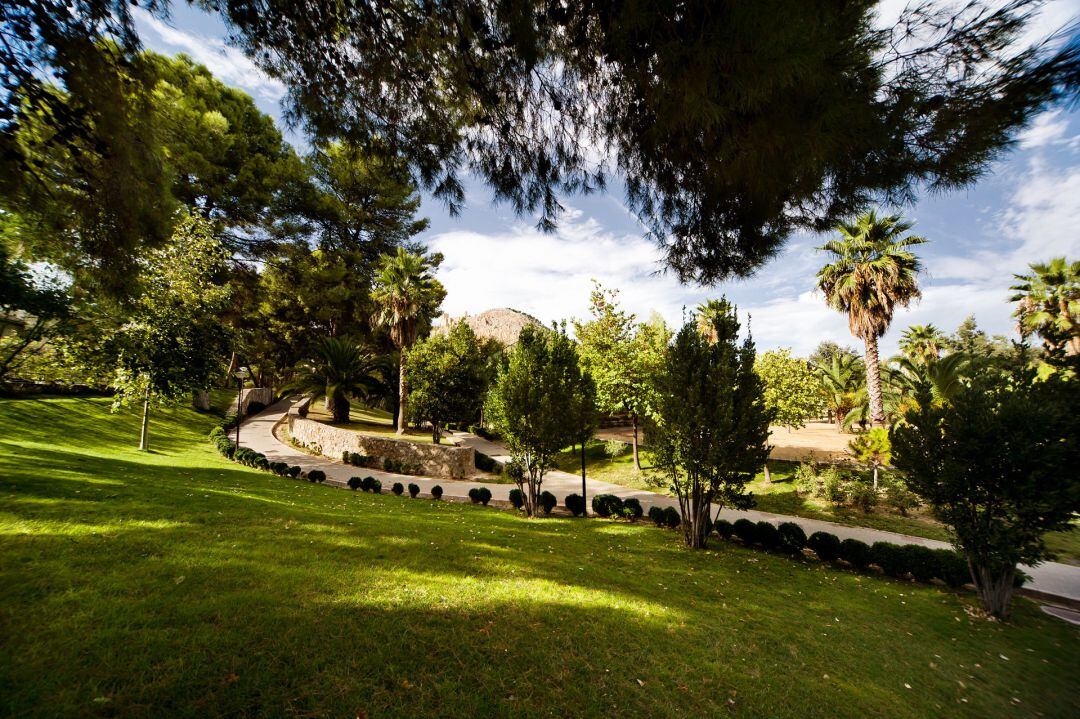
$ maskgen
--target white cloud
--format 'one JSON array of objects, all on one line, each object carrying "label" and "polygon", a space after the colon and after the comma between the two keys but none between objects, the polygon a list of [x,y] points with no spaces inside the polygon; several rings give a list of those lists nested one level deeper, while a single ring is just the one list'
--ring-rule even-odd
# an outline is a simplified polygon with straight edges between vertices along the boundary
[{"label": "white cloud", "polygon": [[1033,149],[1061,141],[1065,136],[1068,126],[1068,120],[1062,116],[1061,110],[1042,114],[1027,128],[1018,137],[1020,149]]},{"label": "white cloud", "polygon": [[[196,36],[182,30],[172,27],[144,10],[136,8],[134,14],[140,30],[144,35],[148,28],[159,42],[174,52],[183,52],[197,62],[206,66],[215,76],[226,84],[238,87],[263,100],[277,102],[285,95],[285,88],[282,82],[267,75],[239,50],[229,46],[220,38]],[[150,43],[154,48],[158,43]]]}]

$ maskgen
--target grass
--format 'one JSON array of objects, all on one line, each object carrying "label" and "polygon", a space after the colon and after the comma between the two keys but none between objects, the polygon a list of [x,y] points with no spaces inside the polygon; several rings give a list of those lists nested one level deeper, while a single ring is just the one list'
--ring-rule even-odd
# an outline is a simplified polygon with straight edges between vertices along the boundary
[{"label": "grass", "polygon": [[[404,437],[397,435],[392,414],[386,410],[366,408],[353,403],[350,408],[350,422],[346,424],[333,423],[331,414],[325,410],[325,403],[318,401],[311,404],[308,413],[308,418],[361,433],[388,439],[432,444],[432,437],[430,432],[411,429],[407,430]],[[456,444],[452,439],[443,435],[442,444]]]},{"label": "grass", "polygon": [[[923,511],[917,511],[905,517],[882,505],[869,513],[847,507],[837,507],[822,499],[798,494],[793,483],[794,473],[798,463],[778,460],[769,461],[772,482],[766,482],[762,472],[746,488],[755,494],[758,510],[779,514],[829,521],[848,526],[859,526],[950,542],[949,531]],[[649,484],[644,473],[634,468],[628,443],[621,454],[612,457],[607,451],[605,441],[593,440],[586,444],[586,470],[588,478],[635,488],[663,492],[667,490]],[[1080,521],[1077,530],[1069,532],[1057,532],[1046,535],[1047,546],[1057,555],[1057,561],[1080,566]],[[580,472],[580,452],[567,448],[557,458],[559,469],[574,473]],[[646,470],[651,464],[651,457],[646,449],[641,449],[641,463]]]},{"label": "grass", "polygon": [[641,525],[566,519],[525,520],[514,513],[469,505],[356,493],[276,477],[227,463],[203,439],[213,419],[184,409],[158,413],[152,423],[153,453],[137,453],[137,417],[108,414],[108,400],[66,398],[0,401],[5,433],[0,446],[0,707],[12,716],[673,716],[824,717],[1027,716],[1072,717],[1080,713],[1080,632],[1019,599],[1011,624],[990,623],[967,614],[973,597],[722,545],[697,554],[679,547],[675,533]]}]

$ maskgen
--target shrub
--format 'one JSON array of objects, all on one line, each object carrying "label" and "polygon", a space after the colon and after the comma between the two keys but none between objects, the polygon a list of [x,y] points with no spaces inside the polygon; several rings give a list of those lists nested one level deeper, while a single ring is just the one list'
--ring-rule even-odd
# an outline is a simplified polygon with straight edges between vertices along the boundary
[{"label": "shrub", "polygon": [[362,488],[362,480],[359,476],[354,476],[349,478],[347,482],[347,486],[352,490],[356,490]]},{"label": "shrub", "polygon": [[470,500],[474,505],[480,502],[478,488],[471,488],[468,492],[468,496]]},{"label": "shrub", "polygon": [[639,500],[636,498],[631,497],[623,500],[623,505],[621,511],[621,515],[632,521],[640,518],[645,514]]},{"label": "shrub", "polygon": [[877,493],[872,486],[864,482],[853,482],[848,485],[848,498],[852,506],[860,510],[865,513],[870,513],[878,502],[878,497]]},{"label": "shrub", "polygon": [[795,487],[798,493],[804,495],[820,496],[822,490],[816,463],[812,462],[801,462],[795,471],[794,480]]},{"label": "shrub", "polygon": [[844,479],[839,470],[834,467],[830,467],[821,474],[822,490],[822,497],[827,501],[838,506],[843,504],[847,499],[847,493]]},{"label": "shrub", "polygon": [[402,495],[404,491],[404,487],[401,482],[394,482],[391,488],[391,492],[398,497]]},{"label": "shrub", "polygon": [[381,494],[382,484],[380,480],[373,478],[368,478],[371,480],[369,484],[369,490],[376,494]]},{"label": "shrub", "polygon": [[480,487],[478,491],[479,498],[481,505],[487,506],[492,497],[490,490],[485,487]]},{"label": "shrub", "polygon": [[255,459],[252,464],[252,466],[263,471],[269,471],[270,465],[268,459],[264,456],[260,454]]},{"label": "shrub", "polygon": [[818,531],[811,534],[807,541],[807,546],[823,561],[832,561],[838,557],[840,549],[840,539],[831,533]]},{"label": "shrub", "polygon": [[939,570],[939,577],[950,587],[959,588],[972,581],[969,567],[965,558],[956,551],[947,549],[931,550],[935,553]]},{"label": "shrub", "polygon": [[486,472],[497,472],[499,468],[499,463],[491,457],[478,451],[474,453],[474,464],[477,469]]},{"label": "shrub", "polygon": [[780,544],[780,535],[777,527],[770,522],[766,521],[759,521],[756,525],[756,541],[761,544],[763,548],[769,550],[777,548]]},{"label": "shrub", "polygon": [[315,469],[308,472],[308,480],[312,482],[324,482],[326,478],[325,471]]},{"label": "shrub", "polygon": [[553,509],[557,506],[557,499],[554,494],[545,490],[539,495],[538,502],[540,507],[544,514],[550,514]]},{"label": "shrub", "polygon": [[730,540],[734,532],[734,527],[730,521],[721,519],[716,521],[715,526],[715,530],[720,537],[726,540]]},{"label": "shrub", "polygon": [[619,440],[607,440],[604,444],[604,454],[611,458],[615,458],[629,451],[631,445]]},{"label": "shrub", "polygon": [[288,476],[295,479],[299,477],[302,470],[300,466],[295,465],[288,468]]},{"label": "shrub", "polygon": [[781,549],[792,554],[800,554],[807,543],[807,537],[803,529],[797,524],[790,522],[785,522],[780,524],[777,528],[779,535]]},{"label": "shrub", "polygon": [[238,416],[234,412],[230,412],[225,415],[221,426],[225,432],[233,428],[238,424],[239,420]]},{"label": "shrub", "polygon": [[387,472],[394,473],[399,473],[399,463],[395,460],[391,458],[387,457],[383,459],[383,470]]},{"label": "shrub", "polygon": [[411,498],[416,498],[419,494],[420,490],[419,486],[414,483],[410,483],[408,486],[408,492]]},{"label": "shrub", "polygon": [[894,577],[903,577],[907,572],[905,556],[898,545],[886,542],[875,542],[871,547],[872,562],[880,567],[885,574]]},{"label": "shrub", "polygon": [[351,453],[347,450],[342,451],[342,462],[346,464],[351,464]]},{"label": "shrub", "polygon": [[584,513],[586,506],[584,498],[578,494],[570,494],[565,497],[564,502],[565,507],[576,517],[580,516]]},{"label": "shrub", "polygon": [[621,516],[624,504],[623,500],[617,496],[612,494],[601,494],[593,497],[592,502],[592,511],[602,517]]},{"label": "shrub", "polygon": [[904,568],[910,572],[915,580],[922,582],[927,582],[940,576],[937,556],[932,549],[921,545],[909,544],[900,548],[904,558]]},{"label": "shrub", "polygon": [[919,505],[919,498],[905,486],[902,481],[897,478],[890,478],[885,484],[885,502],[902,516],[907,516],[909,511],[915,508]]},{"label": "shrub", "polygon": [[521,489],[514,488],[509,491],[509,500],[513,507],[520,510],[524,505],[524,495]]},{"label": "shrub", "polygon": [[649,508],[648,517],[659,527],[664,526],[665,524],[664,509],[655,505]]},{"label": "shrub", "polygon": [[679,527],[681,523],[681,516],[679,510],[671,506],[669,506],[663,509],[664,512],[665,526],[673,529]]},{"label": "shrub", "polygon": [[430,492],[433,499],[437,500],[441,499],[443,493],[443,489],[440,485],[436,485],[431,488]]},{"label": "shrub", "polygon": [[208,437],[212,441],[214,441],[221,437],[225,437],[226,435],[224,428],[219,425],[213,427],[209,433]]},{"label": "shrub", "polygon": [[753,544],[756,540],[756,525],[750,520],[744,518],[740,518],[733,523],[733,534],[740,539],[744,544],[748,545]]},{"label": "shrub", "polygon": [[872,559],[870,546],[860,540],[849,538],[844,540],[840,543],[839,550],[839,558],[844,560],[857,569],[864,569],[870,564]]}]

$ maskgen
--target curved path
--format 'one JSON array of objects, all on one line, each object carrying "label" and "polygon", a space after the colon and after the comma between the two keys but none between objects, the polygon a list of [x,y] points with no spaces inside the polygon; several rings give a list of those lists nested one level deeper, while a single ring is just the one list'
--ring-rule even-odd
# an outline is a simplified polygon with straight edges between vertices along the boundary
[{"label": "curved path", "polygon": [[[326,484],[345,487],[348,479],[360,473],[377,477],[387,489],[392,482],[416,483],[426,495],[434,485],[441,485],[446,499],[467,500],[469,489],[483,486],[491,490],[493,502],[506,503],[513,485],[402,475],[365,468],[361,469],[327,458],[310,455],[282,441],[274,432],[296,400],[286,399],[243,421],[240,428],[241,445],[265,454],[270,461],[281,461],[300,466],[305,470],[322,469],[327,475]],[[945,542],[862,527],[852,527],[825,521],[751,510],[743,511],[723,509],[719,516],[732,521],[739,518],[776,523],[790,521],[800,525],[808,535],[819,530],[829,532],[842,539],[853,538],[868,543],[883,541],[899,544],[918,544],[934,548],[949,548]],[[1023,569],[1033,578],[1024,588],[1048,597],[1061,599],[1080,606],[1080,568],[1053,562]],[[637,497],[647,513],[651,506],[677,506],[677,500],[673,497],[590,479],[587,483],[587,500],[596,494],[609,493],[625,498]],[[553,470],[545,475],[543,489],[550,491],[562,502],[566,495],[581,492],[581,476]],[[458,442],[497,459],[507,459],[505,447],[467,433],[455,433]]]}]

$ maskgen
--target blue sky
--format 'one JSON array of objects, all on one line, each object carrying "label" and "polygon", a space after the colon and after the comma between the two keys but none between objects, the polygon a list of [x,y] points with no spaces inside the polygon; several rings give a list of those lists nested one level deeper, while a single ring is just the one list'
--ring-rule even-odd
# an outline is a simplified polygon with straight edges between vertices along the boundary
[{"label": "blue sky", "polygon": [[[805,356],[823,339],[857,346],[842,315],[827,308],[814,288],[814,275],[824,258],[814,249],[825,238],[811,235],[792,236],[782,255],[761,269],[753,278],[706,287],[683,285],[661,271],[658,249],[643,238],[643,231],[617,193],[564,198],[567,211],[556,234],[537,233],[533,218],[516,216],[508,206],[492,205],[490,192],[479,182],[467,185],[467,211],[452,219],[440,202],[425,198],[421,211],[432,223],[421,239],[447,257],[438,275],[449,291],[444,307],[452,315],[511,306],[548,321],[584,316],[593,279],[620,290],[623,304],[644,319],[654,310],[678,324],[685,308],[724,293],[751,317],[751,328],[759,350],[786,347]],[[910,324],[932,323],[950,332],[970,313],[988,333],[1013,334],[1008,297],[1013,274],[1025,271],[1027,264],[1059,255],[1080,257],[1080,111],[1061,108],[1043,114],[980,182],[964,190],[936,196],[926,195],[902,212],[915,223],[914,232],[930,240],[921,252],[925,267],[922,301],[899,313],[882,343],[884,353],[892,353],[902,330]],[[284,86],[260,72],[242,53],[224,43],[225,30],[216,18],[177,3],[168,24],[141,13],[137,18],[145,46],[164,53],[184,52],[211,69],[224,82],[249,92],[262,110],[279,119]],[[1062,26],[1080,16],[1080,0],[1056,0],[1048,3],[1034,31]],[[304,139],[283,129],[291,142],[302,147]]]}]

